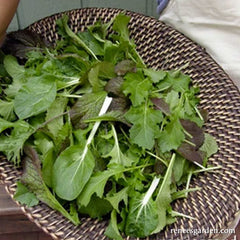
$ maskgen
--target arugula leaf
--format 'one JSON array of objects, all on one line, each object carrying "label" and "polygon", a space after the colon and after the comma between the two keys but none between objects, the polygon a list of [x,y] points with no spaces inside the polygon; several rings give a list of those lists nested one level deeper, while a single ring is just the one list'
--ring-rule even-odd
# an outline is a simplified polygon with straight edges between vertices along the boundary
[{"label": "arugula leaf", "polygon": [[105,157],[103,158],[111,157],[110,163],[109,164],[115,163],[121,165],[126,166],[130,166],[132,163],[132,159],[130,159],[125,155],[122,152],[119,145],[119,142],[116,130],[115,129],[114,125],[112,125],[112,134],[115,142],[114,145],[112,149],[109,153],[102,157]]},{"label": "arugula leaf", "polygon": [[37,154],[35,150],[29,146],[25,148],[25,150],[26,156],[24,160],[24,172],[22,176],[21,181],[29,190],[30,191],[35,194],[38,199],[46,204],[53,209],[54,209],[58,211],[76,225],[78,225],[79,221],[78,216],[75,215],[71,216],[56,199],[47,187],[44,182],[41,175],[41,168],[39,159]]},{"label": "arugula leaf", "polygon": [[163,117],[161,111],[155,110],[149,107],[148,106],[146,102],[145,104],[138,107],[131,107],[129,111],[125,114],[125,118],[134,125],[130,128],[130,139],[139,146],[150,150],[153,147],[155,138],[156,138],[156,133],[160,132],[159,131],[159,127],[158,124],[162,122]]},{"label": "arugula leaf", "polygon": [[157,83],[161,81],[166,77],[167,73],[166,71],[158,70],[159,71],[149,68],[147,69],[143,69],[145,75],[149,77],[153,83]]},{"label": "arugula leaf", "polygon": [[129,97],[134,107],[138,106],[145,102],[149,94],[149,90],[151,89],[152,85],[148,78],[144,78],[143,72],[139,71],[135,73],[127,73],[124,78],[125,81],[123,82],[122,86],[123,92],[126,96],[130,95]]},{"label": "arugula leaf", "polygon": [[25,119],[43,112],[47,110],[53,102],[55,100],[56,94],[56,84],[53,80],[48,78],[48,76],[41,76],[37,77],[29,77],[27,82],[23,85],[16,95],[15,99],[14,100],[14,106],[15,112],[20,119]]},{"label": "arugula leaf", "polygon": [[2,130],[8,128],[13,127],[13,131],[12,129],[10,136],[4,135],[0,136],[0,152],[2,152],[6,155],[8,160],[13,162],[18,165],[21,161],[21,157],[20,156],[24,145],[27,139],[33,134],[34,130],[27,122],[20,120],[16,122],[12,123],[6,121],[2,119],[1,119],[0,123],[1,127]]},{"label": "arugula leaf", "polygon": [[173,119],[168,123],[166,125],[164,129],[160,134],[158,139],[158,143],[159,147],[162,152],[166,152],[174,149],[175,150],[177,149],[185,138],[184,131],[183,133],[183,128],[180,122],[176,117],[175,119]]},{"label": "arugula leaf", "polygon": [[120,213],[119,209],[119,205],[122,200],[124,202],[127,207],[128,203],[128,194],[129,188],[128,186],[124,188],[118,192],[117,192],[113,194],[108,195],[106,198],[106,200],[108,200],[111,204],[114,209],[119,213]]},{"label": "arugula leaf", "polygon": [[102,198],[103,196],[105,186],[109,178],[114,175],[123,171],[123,170],[124,169],[119,167],[115,169],[111,169],[101,172],[97,172],[93,174],[89,181],[88,181],[80,195],[79,195],[77,200],[79,205],[87,206],[89,204],[91,197],[95,192],[98,197]]},{"label": "arugula leaf", "polygon": [[28,207],[31,207],[36,205],[40,202],[39,201],[36,197],[32,192],[29,192],[28,188],[20,182],[17,182],[17,187],[16,191],[14,195],[14,199],[22,204],[24,204]]}]

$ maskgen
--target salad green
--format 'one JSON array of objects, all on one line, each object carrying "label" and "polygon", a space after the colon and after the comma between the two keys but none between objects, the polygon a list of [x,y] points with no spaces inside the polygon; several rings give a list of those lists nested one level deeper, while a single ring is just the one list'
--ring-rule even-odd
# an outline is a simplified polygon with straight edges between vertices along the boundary
[{"label": "salad green", "polygon": [[[34,34],[25,30],[12,36],[15,40],[12,47],[15,56],[1,53],[0,67],[1,87],[0,114],[0,151],[17,166],[23,166],[23,175],[18,185],[14,199],[31,207],[41,201],[60,212],[74,224],[80,224],[79,216],[87,215],[93,218],[111,219],[105,233],[109,238],[120,240],[124,234],[136,237],[145,237],[160,231],[167,225],[174,222],[177,216],[192,217],[173,211],[171,204],[175,199],[187,197],[189,192],[199,190],[199,188],[189,188],[190,178],[200,172],[214,170],[219,167],[207,166],[207,159],[218,150],[216,142],[212,136],[204,132],[203,126],[208,114],[202,109],[198,109],[199,99],[197,95],[200,89],[192,84],[190,77],[177,70],[168,71],[151,69],[146,66],[137,51],[134,42],[129,35],[128,25],[130,17],[121,13],[107,23],[96,22],[84,32],[74,33],[68,25],[68,17],[64,16],[57,21],[58,31],[61,37],[54,46],[46,43]],[[182,190],[177,190],[180,185]]]}]

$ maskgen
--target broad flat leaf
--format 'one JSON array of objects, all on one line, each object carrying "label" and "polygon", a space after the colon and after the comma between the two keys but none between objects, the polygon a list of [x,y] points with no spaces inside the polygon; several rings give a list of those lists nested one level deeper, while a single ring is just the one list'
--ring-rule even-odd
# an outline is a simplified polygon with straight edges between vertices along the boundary
[{"label": "broad flat leaf", "polygon": [[100,219],[107,214],[112,210],[112,206],[111,205],[107,200],[100,198],[94,194],[91,198],[90,202],[89,203],[86,207],[84,206],[78,206],[78,209],[79,213],[83,214],[87,214],[92,218],[98,218]]},{"label": "broad flat leaf", "polygon": [[196,162],[202,165],[204,156],[203,152],[202,152],[198,150],[193,146],[187,143],[184,142],[178,147],[177,152],[186,159],[193,162]]},{"label": "broad flat leaf", "polygon": [[15,120],[16,117],[14,113],[14,108],[13,101],[7,102],[9,101],[6,101],[0,100],[0,116],[1,116],[6,120],[11,121]]},{"label": "broad flat leaf", "polygon": [[125,232],[127,235],[142,238],[150,235],[156,228],[158,224],[158,211],[156,202],[154,202],[152,198],[148,201],[147,205],[141,211],[142,201],[143,198],[141,194],[140,196],[135,196],[130,199],[129,204],[129,210],[128,215],[126,221]]},{"label": "broad flat leaf", "polygon": [[24,204],[29,207],[31,207],[36,205],[40,202],[39,201],[36,197],[32,192],[29,192],[28,188],[21,183],[22,182],[17,182],[17,186],[16,193],[14,195],[14,199],[22,204]]},{"label": "broad flat leaf", "polygon": [[28,78],[28,82],[22,86],[22,87],[18,92],[14,100],[14,108],[17,115],[20,119],[23,119],[36,115],[45,111],[49,108],[55,99],[56,95],[56,84],[53,80],[46,76],[43,76],[39,77],[30,77]]},{"label": "broad flat leaf", "polygon": [[166,152],[174,149],[175,150],[179,147],[183,140],[184,140],[185,136],[183,132],[182,125],[181,125],[179,120],[178,119],[174,119],[168,123],[160,134],[158,140],[159,147],[162,152]]},{"label": "broad flat leaf", "polygon": [[25,73],[25,69],[24,66],[18,64],[17,59],[14,57],[10,55],[6,55],[4,59],[4,67],[8,73],[13,79],[18,81],[18,80],[22,79]]},{"label": "broad flat leaf", "polygon": [[79,32],[77,35],[86,45],[95,55],[102,56],[104,53],[103,47],[103,43],[98,41],[91,33],[92,32],[86,31],[84,32]]},{"label": "broad flat leaf", "polygon": [[110,222],[107,228],[106,227],[105,235],[111,239],[118,240],[123,240],[123,239],[118,229],[117,219],[117,215],[115,210],[113,210],[111,214],[111,217]]},{"label": "broad flat leaf", "polygon": [[53,188],[57,195],[63,199],[70,201],[74,199],[79,195],[91,176],[95,163],[94,157],[89,149],[85,146],[74,145],[69,147],[61,153],[54,163],[53,172]]},{"label": "broad flat leaf", "polygon": [[133,124],[133,125],[130,130],[130,137],[132,141],[141,147],[148,149],[150,149],[153,147],[155,139],[160,130],[158,124],[162,122],[163,117],[161,111],[149,108],[145,103],[144,105],[135,108],[131,107],[129,111],[125,114],[126,119]]},{"label": "broad flat leaf", "polygon": [[75,215],[71,216],[63,207],[57,200],[45,184],[42,178],[41,173],[41,165],[40,161],[36,152],[33,148],[29,147],[27,147],[23,150],[25,150],[26,156],[24,160],[24,172],[21,181],[29,190],[30,191],[35,194],[38,199],[46,204],[53,209],[57,210],[58,211],[76,225],[80,224],[79,223],[79,218]]},{"label": "broad flat leaf", "polygon": [[202,129],[196,123],[189,120],[181,119],[180,118],[180,122],[183,127],[192,137],[189,138],[190,141],[195,144],[195,148],[197,149],[203,144],[204,140],[204,133]]},{"label": "broad flat leaf", "polygon": [[136,72],[136,65],[133,61],[129,60],[124,60],[120,62],[115,66],[115,73],[119,76],[123,76],[128,72]]},{"label": "broad flat leaf", "polygon": [[14,123],[8,121],[3,119],[4,118],[0,118],[0,133],[9,128],[14,127]]},{"label": "broad flat leaf", "polygon": [[4,136],[4,135],[0,137],[0,151],[4,153],[9,161],[13,161],[15,164],[19,164],[21,160],[20,155],[23,148],[24,144],[29,137],[33,134],[34,130],[27,122],[20,120],[18,121],[10,124],[13,125],[8,127],[13,127],[13,131],[12,129],[10,136]]},{"label": "broad flat leaf", "polygon": [[[47,110],[46,121],[50,120],[60,115],[64,112],[68,101],[67,98],[63,98],[63,97],[61,98],[56,98],[55,100]],[[59,131],[61,130],[64,124],[63,120],[63,116],[59,117],[58,117],[52,121],[47,124],[47,126],[50,132],[55,136],[57,136]]]},{"label": "broad flat leaf", "polygon": [[144,78],[144,75],[142,74],[143,73],[139,71],[136,73],[127,73],[124,78],[125,80],[123,84],[122,85],[123,92],[127,97],[129,94],[129,97],[131,101],[133,106],[138,106],[145,102],[149,94],[149,90],[151,89],[152,85],[149,79],[148,78]]},{"label": "broad flat leaf", "polygon": [[124,96],[122,91],[121,86],[123,84],[124,80],[123,78],[118,76],[119,77],[113,78],[109,80],[104,88],[104,90],[111,94],[112,94],[116,97],[118,97],[122,95]]},{"label": "broad flat leaf", "polygon": [[6,95],[10,98],[14,98],[19,90],[22,86],[24,84],[25,80],[24,75],[25,77],[25,70],[23,66],[19,65],[15,57],[8,55],[4,58],[4,66],[9,75],[13,78],[13,80],[12,84],[7,87],[4,91]]},{"label": "broad flat leaf", "polygon": [[151,98],[151,100],[154,105],[155,109],[161,110],[164,114],[169,115],[170,115],[171,112],[169,106],[164,100],[165,99],[159,98]]}]

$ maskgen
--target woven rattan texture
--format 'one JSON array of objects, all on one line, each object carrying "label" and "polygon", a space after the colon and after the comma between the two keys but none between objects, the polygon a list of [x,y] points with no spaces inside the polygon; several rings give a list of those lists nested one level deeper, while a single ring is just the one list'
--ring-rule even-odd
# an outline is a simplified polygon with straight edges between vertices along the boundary
[{"label": "woven rattan texture", "polygon": [[[173,233],[170,229],[227,229],[233,222],[240,210],[240,96],[239,91],[233,83],[217,63],[199,46],[174,29],[155,19],[127,11],[126,13],[132,17],[129,25],[131,36],[135,41],[138,50],[147,65],[154,68],[175,69],[188,64],[183,71],[191,76],[194,83],[200,87],[201,107],[209,110],[209,120],[206,126],[206,131],[216,137],[219,147],[219,152],[210,159],[209,164],[223,166],[214,173],[205,173],[192,180],[191,187],[202,187],[200,191],[191,193],[187,199],[176,201],[173,205],[174,210],[191,216],[196,219],[178,218],[176,223],[170,226],[159,234],[149,238],[152,239],[211,239],[219,236],[215,233],[203,233],[196,235]],[[88,219],[82,219],[82,225],[78,227],[73,225],[58,213],[43,204],[32,208],[22,208],[26,215],[41,228],[55,239],[93,240],[108,239],[103,235],[107,223]],[[107,21],[122,10],[112,9],[87,8],[66,12],[70,17],[70,26],[75,31],[81,31],[98,20]],[[41,20],[31,25],[29,29],[40,34],[46,39],[52,42],[59,38],[56,33],[55,22],[62,14],[57,14]],[[11,197],[15,190],[15,183],[21,173],[3,159],[0,164],[0,175]]]}]

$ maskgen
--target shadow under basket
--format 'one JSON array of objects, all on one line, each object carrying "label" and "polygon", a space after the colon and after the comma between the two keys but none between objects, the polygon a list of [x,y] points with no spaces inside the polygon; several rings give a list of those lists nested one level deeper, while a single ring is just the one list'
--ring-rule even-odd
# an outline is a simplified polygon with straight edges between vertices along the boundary
[{"label": "shadow under basket", "polygon": [[[214,172],[201,174],[192,180],[190,187],[200,187],[201,190],[189,193],[188,198],[175,201],[172,206],[174,210],[193,217],[194,219],[178,217],[176,222],[159,233],[148,238],[149,239],[222,239],[226,237],[210,230],[234,228],[239,218],[240,206],[240,92],[232,81],[219,65],[208,55],[204,49],[173,28],[153,18],[129,11],[124,12],[131,17],[129,27],[131,36],[135,41],[137,49],[148,67],[167,70],[180,68],[188,64],[182,71],[191,76],[193,83],[200,87],[201,108],[206,109],[209,113],[209,119],[205,127],[206,131],[214,136],[219,146],[219,152],[209,159],[209,164],[222,167]],[[21,207],[24,214],[39,227],[55,239],[94,240],[107,239],[104,232],[108,223],[104,221],[93,220],[89,218],[81,218],[81,226],[75,226],[60,214],[42,203],[32,208]],[[106,22],[123,10],[119,9],[99,8],[84,8],[65,12],[69,17],[69,23],[74,32],[83,31],[95,22],[100,20]],[[17,170],[5,158],[1,156],[0,167],[0,177],[11,198],[16,191],[16,181],[21,177],[21,170]],[[29,30],[36,32],[49,41],[54,42],[58,37],[56,30],[56,20],[61,17],[63,13],[59,13],[38,21],[28,27]],[[198,233],[185,233],[178,229],[206,230]]]}]

